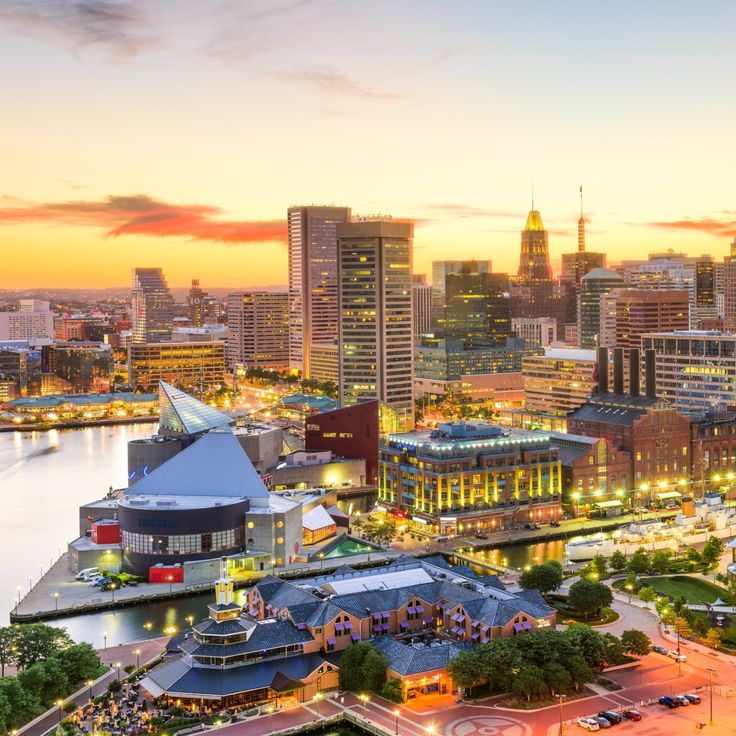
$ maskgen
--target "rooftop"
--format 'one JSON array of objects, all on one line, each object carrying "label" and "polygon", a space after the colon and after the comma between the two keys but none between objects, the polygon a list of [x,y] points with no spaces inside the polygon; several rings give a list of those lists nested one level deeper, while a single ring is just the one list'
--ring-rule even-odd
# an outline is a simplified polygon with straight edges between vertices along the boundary
[{"label": "rooftop", "polygon": [[524,229],[526,231],[544,231],[544,228],[540,212],[536,209],[532,209],[528,214],[526,222]]},{"label": "rooftop", "polygon": [[589,362],[594,363],[596,360],[595,350],[571,348],[547,348],[543,356],[532,356],[527,360],[535,360],[544,359]]},{"label": "rooftop", "polygon": [[160,416],[159,423],[162,428],[182,434],[196,434],[232,424],[234,420],[227,415],[200,401],[163,381],[159,381],[159,388]]}]

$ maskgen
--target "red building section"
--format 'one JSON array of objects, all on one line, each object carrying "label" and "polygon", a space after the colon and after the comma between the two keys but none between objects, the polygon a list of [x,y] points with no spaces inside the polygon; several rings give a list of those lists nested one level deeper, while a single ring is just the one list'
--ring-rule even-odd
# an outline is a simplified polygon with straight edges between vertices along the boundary
[{"label": "red building section", "polygon": [[121,541],[121,537],[119,525],[116,521],[104,519],[91,523],[91,541],[95,544],[103,545],[106,544],[119,544]]},{"label": "red building section", "polygon": [[184,568],[181,566],[155,566],[150,568],[149,569],[149,583],[184,583]]},{"label": "red building section", "polygon": [[370,401],[310,416],[305,421],[305,449],[309,451],[330,450],[337,456],[351,459],[366,458],[366,479],[368,484],[376,484],[378,477],[379,401]]}]

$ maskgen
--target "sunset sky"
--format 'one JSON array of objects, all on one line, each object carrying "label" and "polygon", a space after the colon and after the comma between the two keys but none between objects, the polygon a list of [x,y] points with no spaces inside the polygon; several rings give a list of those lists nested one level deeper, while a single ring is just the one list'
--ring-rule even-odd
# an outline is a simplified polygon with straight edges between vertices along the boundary
[{"label": "sunset sky", "polygon": [[290,204],[339,203],[360,214],[386,213],[415,220],[415,272],[428,272],[431,260],[446,257],[491,258],[497,270],[514,272],[533,181],[537,206],[550,233],[552,259],[574,249],[579,185],[584,186],[589,250],[605,250],[612,262],[668,248],[722,257],[736,233],[736,44],[736,3],[635,0],[614,2],[454,0],[0,0],[0,74],[3,101],[0,128],[0,287],[127,285],[132,266],[162,266],[173,287],[198,277],[204,287],[272,285],[286,283],[285,212]]}]

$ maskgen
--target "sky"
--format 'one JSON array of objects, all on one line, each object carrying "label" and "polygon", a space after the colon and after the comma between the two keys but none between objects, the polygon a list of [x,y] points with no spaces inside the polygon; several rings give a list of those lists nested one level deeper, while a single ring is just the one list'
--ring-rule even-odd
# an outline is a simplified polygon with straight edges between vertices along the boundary
[{"label": "sky", "polygon": [[604,250],[612,263],[669,248],[691,254],[725,255],[736,232],[736,94],[735,3],[638,0],[599,3],[570,0],[370,0],[0,0],[0,254],[0,288],[125,286],[134,266],[162,266],[172,287],[199,278],[204,288],[286,284],[285,214],[290,204],[348,204],[356,214],[386,214],[415,221],[414,271],[429,274],[433,258],[491,258],[497,271],[516,272],[521,231],[533,196],[549,233],[552,261],[575,249],[580,189],[583,185],[589,250]]}]

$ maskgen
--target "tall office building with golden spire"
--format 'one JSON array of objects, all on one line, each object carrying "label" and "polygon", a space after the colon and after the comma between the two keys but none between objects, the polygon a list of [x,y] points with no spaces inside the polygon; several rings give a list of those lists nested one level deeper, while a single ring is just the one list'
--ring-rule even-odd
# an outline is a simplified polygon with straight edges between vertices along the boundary
[{"label": "tall office building with golden spire", "polygon": [[521,234],[521,251],[518,272],[518,279],[525,282],[534,281],[546,281],[552,279],[552,272],[549,258],[548,233],[544,228],[540,212],[534,208],[534,202],[532,197],[532,208],[528,215],[524,229]]},{"label": "tall office building with golden spire", "polygon": [[583,212],[583,189],[580,185],[580,217],[578,221],[578,226],[577,230],[578,234],[578,252],[585,252],[585,220]]}]

